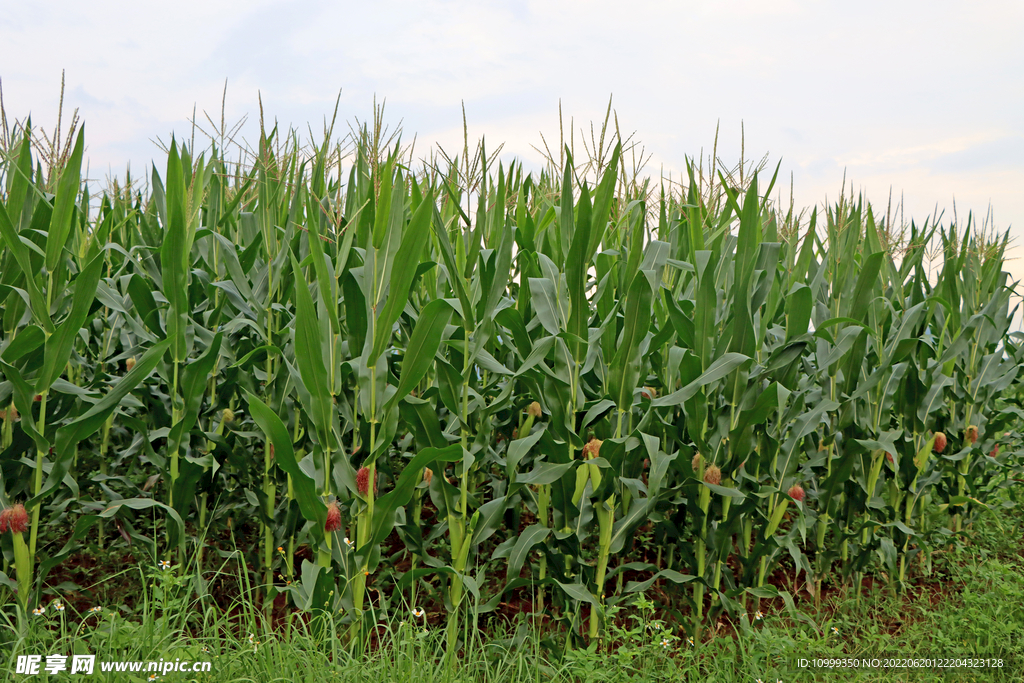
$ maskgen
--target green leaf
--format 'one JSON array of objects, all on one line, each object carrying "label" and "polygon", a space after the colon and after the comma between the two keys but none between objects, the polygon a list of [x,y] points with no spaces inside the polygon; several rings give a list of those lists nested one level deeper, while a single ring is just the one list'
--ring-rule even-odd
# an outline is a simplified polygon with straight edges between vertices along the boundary
[{"label": "green leaf", "polygon": [[296,461],[290,435],[285,425],[279,416],[258,398],[246,390],[245,395],[252,418],[267,436],[274,448],[274,461],[278,467],[291,476],[296,501],[304,518],[314,523],[311,531],[316,538],[322,538],[328,509],[317,493],[315,481],[301,469]]},{"label": "green leaf", "polygon": [[[10,383],[13,396],[13,401],[19,413],[23,416],[32,414],[33,401],[35,394],[34,388],[27,383],[18,369],[4,362],[0,362],[0,367],[6,379]],[[32,419],[22,419],[20,423],[23,430],[34,441],[37,451],[47,454],[51,445],[44,435],[37,432],[36,425]]]},{"label": "green leaf", "polygon": [[545,433],[543,429],[538,429],[531,434],[526,435],[512,441],[509,446],[506,458],[506,474],[511,482],[516,475],[518,469],[518,465],[529,451],[535,445]]},{"label": "green leaf", "polygon": [[[6,209],[12,223],[16,226],[20,226],[23,210],[29,191],[29,186],[32,180],[33,164],[31,156],[32,146],[32,135],[31,118],[29,117],[22,130],[20,148],[16,154],[16,162],[13,154],[8,169],[7,205]],[[1,230],[0,231],[0,241],[4,238]],[[0,204],[0,211],[4,206]]]},{"label": "green leaf", "polygon": [[[446,226],[436,206],[433,209],[433,218],[431,225],[438,241],[449,280],[462,306],[462,315],[467,328],[471,330],[474,326],[472,303],[457,265],[456,259],[450,242]],[[455,206],[459,206],[456,201]]]},{"label": "green leaf", "polygon": [[651,587],[654,583],[660,579],[666,579],[680,585],[691,582],[698,577],[686,574],[682,574],[673,570],[662,570],[643,582],[632,581],[628,582],[623,589],[625,593],[638,592],[644,591]]},{"label": "green leaf", "polygon": [[[654,497],[645,499],[634,500],[632,505],[626,515],[615,521],[609,546],[610,553],[621,553],[624,548],[626,538],[641,524],[649,518],[649,514],[655,501]],[[595,503],[602,506],[602,503]],[[599,492],[599,496],[604,495]]]},{"label": "green leaf", "polygon": [[507,583],[518,577],[522,567],[531,550],[549,535],[550,529],[539,524],[533,524],[520,533],[509,556],[506,578]]},{"label": "green leaf", "polygon": [[410,290],[414,280],[416,269],[413,265],[418,263],[429,233],[431,213],[434,203],[432,195],[428,192],[413,215],[411,220],[402,236],[402,240],[395,257],[395,263],[398,267],[392,267],[388,297],[383,310],[378,317],[371,351],[367,363],[375,363],[384,351],[392,336],[392,328],[408,301]]},{"label": "green leaf", "polygon": [[797,283],[786,297],[786,339],[790,340],[808,332],[813,305],[812,290],[802,283]]},{"label": "green leaf", "polygon": [[[375,503],[370,536],[367,546],[371,547],[384,541],[391,533],[395,524],[395,513],[398,508],[408,504],[415,488],[419,482],[424,468],[436,462],[453,462],[461,460],[463,455],[461,445],[453,444],[445,448],[425,448],[407,463],[397,481],[393,490],[379,498]],[[357,548],[357,553],[366,553],[367,547]]]},{"label": "green leaf", "polygon": [[615,199],[614,194],[619,166],[619,158],[621,154],[621,142],[617,142],[606,167],[605,172],[595,192],[590,232],[590,242],[587,253],[593,255],[597,250],[605,234],[609,216],[610,207]]},{"label": "green leaf", "polygon": [[725,487],[708,483],[702,481],[701,483],[708,488],[714,493],[720,496],[733,498],[742,500],[746,497],[743,492],[735,488],[729,487]]},{"label": "green leaf", "polygon": [[577,461],[572,461],[565,463],[552,463],[544,462],[537,464],[531,472],[516,477],[515,481],[509,487],[510,494],[526,485],[540,485],[551,484],[559,480],[563,475],[574,467]]},{"label": "green leaf", "polygon": [[273,345],[264,345],[256,348],[251,351],[230,366],[231,369],[243,367],[248,367],[253,362],[257,362],[262,359],[265,355],[273,355],[278,356],[282,353],[280,349]]},{"label": "green leaf", "polygon": [[172,359],[177,363],[186,359],[186,335],[187,319],[191,309],[188,299],[188,287],[190,276],[190,258],[193,236],[190,231],[185,213],[185,190],[182,165],[173,137],[167,167],[167,220],[160,254],[164,296],[168,301],[170,310],[166,320],[167,335],[171,342]]},{"label": "green leaf", "polygon": [[85,323],[91,306],[95,300],[96,291],[104,263],[105,254],[101,251],[86,267],[75,280],[71,312],[46,341],[43,367],[37,380],[35,388],[37,393],[42,393],[48,390],[53,383],[65,370],[78,334]]},{"label": "green leaf", "polygon": [[953,379],[941,372],[942,366],[937,366],[932,376],[928,390],[918,407],[917,412],[918,417],[923,425],[928,425],[928,416],[941,405],[944,399],[945,388],[954,384]]},{"label": "green leaf", "polygon": [[608,392],[620,411],[626,411],[632,406],[633,394],[640,377],[641,356],[640,346],[647,334],[651,323],[651,308],[653,294],[647,277],[641,272],[634,277],[628,291],[624,312],[624,323],[617,351],[608,374]]},{"label": "green leaf", "polygon": [[314,218],[308,222],[308,242],[322,301],[324,302],[331,324],[332,333],[337,335],[340,331],[340,325],[337,312],[336,296],[334,290],[335,283],[331,278],[329,273],[318,227],[319,212]]},{"label": "green leaf", "polygon": [[762,424],[774,412],[785,403],[785,398],[790,392],[776,382],[772,382],[767,389],[758,392],[754,405],[748,410],[742,411],[733,434],[738,434],[748,427]]},{"label": "green leaf", "polygon": [[163,341],[153,346],[139,359],[134,367],[116,383],[104,397],[83,414],[67,425],[58,429],[56,437],[56,459],[44,485],[39,494],[25,504],[31,507],[44,499],[59,487],[68,471],[74,456],[74,447],[100,429],[108,417],[120,405],[121,401],[147,377],[151,374],[169,347],[169,341]]},{"label": "green leaf", "polygon": [[435,299],[424,306],[417,320],[403,358],[398,390],[389,401],[394,403],[404,398],[424,377],[433,361],[441,340],[442,335],[453,310],[452,306],[444,299]]},{"label": "green leaf", "polygon": [[[394,177],[394,155],[391,154],[385,166],[378,168],[380,184],[380,191],[377,198],[373,233],[373,248],[381,249],[385,239],[392,207],[392,198]],[[400,190],[404,192],[404,186]]]},{"label": "green leaf", "polygon": [[122,499],[112,503],[99,513],[99,517],[108,518],[115,516],[120,508],[125,507],[135,510],[142,510],[155,507],[164,510],[174,523],[174,533],[170,535],[172,540],[171,545],[176,546],[183,544],[186,538],[185,533],[184,523],[177,511],[163,503],[149,498],[133,498],[129,499]]},{"label": "green leaf", "polygon": [[448,566],[442,566],[438,567],[421,567],[405,572],[395,585],[398,590],[403,590],[407,589],[416,581],[421,578],[435,574],[454,575],[456,574],[455,570]]},{"label": "green leaf", "polygon": [[[583,361],[586,348],[587,325],[590,315],[590,309],[586,294],[585,286],[587,275],[593,252],[589,251],[591,225],[589,196],[584,185],[581,189],[581,197],[579,201],[579,215],[565,264],[566,283],[570,299],[569,312],[566,329],[575,339],[568,344],[571,354],[578,364]],[[570,190],[568,211],[570,216],[572,211]],[[563,196],[563,212],[566,211],[565,197]]]},{"label": "green leaf", "polygon": [[433,405],[428,401],[416,398],[406,397],[399,405],[400,411],[405,424],[409,426],[415,434],[419,447],[431,446],[437,448],[443,448],[447,444],[436,418],[437,413]]},{"label": "green leaf", "polygon": [[530,277],[528,280],[531,293],[531,300],[539,321],[543,327],[550,335],[557,336],[562,330],[564,326],[563,310],[559,303],[555,283],[547,278],[538,278]]},{"label": "green leaf", "polygon": [[367,297],[363,291],[352,269],[343,274],[341,280],[345,313],[346,328],[348,333],[349,347],[353,354],[360,353],[364,348],[366,344],[368,321]]},{"label": "green leaf", "polygon": [[711,362],[713,344],[711,340],[715,334],[716,320],[716,312],[718,308],[718,298],[715,280],[715,268],[711,261],[712,252],[701,250],[696,252],[697,269],[699,276],[694,314],[694,336],[695,340],[694,353],[700,361],[702,370],[706,370]]},{"label": "green leaf", "polygon": [[310,404],[307,409],[325,448],[332,448],[333,440],[330,436],[333,427],[332,416],[333,403],[329,383],[330,376],[324,363],[323,351],[329,340],[323,338],[305,276],[293,254],[291,258],[295,282],[294,288],[296,309],[294,323],[295,357],[305,389],[309,396]]},{"label": "green leaf", "polygon": [[143,323],[153,332],[162,337],[165,331],[161,328],[159,314],[155,300],[149,285],[138,273],[132,275],[128,282],[127,289],[130,298]]},{"label": "green leaf", "polygon": [[752,322],[751,299],[751,280],[755,265],[757,248],[761,241],[761,223],[757,190],[757,178],[755,174],[747,190],[740,215],[740,224],[738,233],[735,260],[735,283],[732,291],[733,305],[733,336],[729,350],[748,356],[754,356],[756,344]]},{"label": "green leaf", "polygon": [[656,407],[675,406],[680,405],[693,396],[704,386],[728,376],[732,371],[746,363],[752,362],[750,358],[738,353],[726,353],[712,364],[708,369],[697,378],[677,391],[652,401],[652,406]]},{"label": "green leaf", "polygon": [[84,124],[79,130],[73,151],[61,173],[46,242],[45,268],[50,274],[56,271],[70,234],[74,211],[80,189],[82,159],[84,151]]},{"label": "green leaf", "polygon": [[11,363],[20,358],[34,351],[44,344],[45,339],[45,335],[39,326],[31,324],[21,329],[0,355],[0,359],[8,363]]},{"label": "green leaf", "polygon": [[208,379],[219,356],[223,333],[218,332],[215,336],[213,341],[206,351],[199,359],[185,366],[182,376],[181,389],[184,410],[181,420],[172,426],[169,436],[170,450],[176,453],[180,448],[184,435],[188,433],[196,423],[205,390],[208,385]]},{"label": "green leaf", "polygon": [[551,580],[557,585],[571,598],[578,601],[589,603],[596,606],[598,602],[583,585],[577,583],[571,584],[566,584],[553,579]]},{"label": "green leaf", "polygon": [[866,322],[868,307],[873,299],[878,293],[878,277],[885,252],[878,252],[870,255],[863,262],[853,296],[853,303],[850,309],[849,317],[859,321]]},{"label": "green leaf", "polygon": [[581,423],[581,429],[585,429],[589,425],[612,409],[616,407],[615,402],[609,399],[603,399],[594,403],[586,412]]},{"label": "green leaf", "polygon": [[[301,585],[290,587],[293,592],[293,596],[300,595],[302,599],[295,602],[302,610],[316,614],[321,614],[330,607],[331,597],[335,589],[335,581],[332,570],[304,559],[301,566]],[[322,633],[324,629],[320,620],[315,620],[311,623],[316,637],[323,637]]]},{"label": "green leaf", "polygon": [[25,285],[28,292],[32,310],[36,322],[46,330],[52,332],[53,328],[48,307],[42,293],[41,288],[37,281],[37,275],[32,269],[28,248],[13,224],[2,202],[0,202],[0,234],[13,254],[25,277]]},{"label": "green leaf", "polygon": [[518,376],[522,375],[531,369],[539,365],[546,371],[547,367],[543,362],[554,346],[556,342],[556,337],[552,336],[545,336],[535,343],[531,351],[515,374]]},{"label": "green leaf", "polygon": [[496,309],[508,284],[512,260],[512,250],[515,240],[515,227],[503,225],[501,235],[502,239],[497,248],[496,252],[492,283],[486,295],[486,299],[482,299],[484,304],[483,313],[484,318],[494,319]]},{"label": "green leaf", "polygon": [[491,500],[479,507],[475,515],[479,515],[478,522],[473,530],[471,541],[472,546],[476,546],[494,534],[501,526],[504,520],[504,513],[508,506],[509,496],[501,496]]}]

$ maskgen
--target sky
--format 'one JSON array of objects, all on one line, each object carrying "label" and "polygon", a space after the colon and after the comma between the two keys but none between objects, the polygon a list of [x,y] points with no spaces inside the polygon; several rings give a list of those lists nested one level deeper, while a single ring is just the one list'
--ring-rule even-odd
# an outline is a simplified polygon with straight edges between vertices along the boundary
[{"label": "sky", "polygon": [[241,135],[253,144],[258,138],[259,98],[267,120],[320,135],[340,93],[339,130],[352,121],[372,119],[374,98],[386,102],[385,122],[403,128],[407,142],[415,133],[417,158],[438,145],[449,151],[462,150],[463,106],[471,142],[485,135],[489,150],[504,142],[503,156],[539,170],[541,139],[558,141],[560,105],[567,129],[571,116],[579,157],[583,134],[603,120],[610,97],[623,134],[631,133],[650,156],[646,173],[678,177],[687,159],[710,155],[718,129],[718,157],[731,166],[741,157],[780,165],[778,188],[800,208],[835,202],[844,183],[883,210],[891,197],[919,224],[938,211],[964,225],[969,211],[1017,241],[1007,266],[1014,280],[1024,279],[1024,43],[1024,2],[742,0],[657,2],[501,1],[335,2],[255,0],[185,0],[172,4],[98,0],[89,3],[53,2],[45,13],[26,3],[8,3],[0,17],[0,81],[7,116],[52,130],[57,119],[62,70],[65,76],[64,117],[76,108],[85,124],[89,178],[142,174],[161,153],[153,140],[192,136],[192,112],[206,129],[205,111],[219,124],[226,81],[224,116],[228,125],[249,116]]}]

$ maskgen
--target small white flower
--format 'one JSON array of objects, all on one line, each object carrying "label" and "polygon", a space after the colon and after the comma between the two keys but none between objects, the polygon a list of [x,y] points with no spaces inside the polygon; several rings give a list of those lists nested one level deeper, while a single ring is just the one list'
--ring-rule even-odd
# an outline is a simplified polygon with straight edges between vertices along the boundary
[{"label": "small white flower", "polygon": [[661,640],[661,644],[663,648],[667,649],[670,645],[670,642],[667,637],[663,637]]},{"label": "small white flower", "polygon": [[33,610],[33,614],[37,616],[39,616],[45,614],[45,608],[43,607],[38,607],[34,609]]},{"label": "small white flower", "polygon": [[838,628],[834,627],[832,627],[831,630],[832,634],[839,636],[839,632]]},{"label": "small white flower", "polygon": [[171,567],[171,563],[167,560],[162,560],[159,562],[159,566],[161,570],[166,570],[170,568]]},{"label": "small white flower", "polygon": [[52,605],[57,611],[62,612],[63,612],[65,608],[62,602],[58,601],[53,601]]},{"label": "small white flower", "polygon": [[90,613],[99,613],[103,611],[103,608],[100,606],[94,606],[87,611]]},{"label": "small white flower", "polygon": [[160,677],[158,675],[154,673],[155,674],[150,674],[147,680],[151,682],[156,680]]},{"label": "small white flower", "polygon": [[755,615],[755,620],[763,620],[764,616],[762,612],[758,610]]},{"label": "small white flower", "polygon": [[695,645],[694,644],[694,641],[692,637],[688,637],[687,640],[688,644],[691,646]]},{"label": "small white flower", "polygon": [[355,545],[349,538],[350,537],[344,537],[344,542],[349,549],[354,549]]},{"label": "small white flower", "polygon": [[414,608],[412,611],[412,615],[416,618],[421,618],[425,615],[425,611],[421,608]]}]

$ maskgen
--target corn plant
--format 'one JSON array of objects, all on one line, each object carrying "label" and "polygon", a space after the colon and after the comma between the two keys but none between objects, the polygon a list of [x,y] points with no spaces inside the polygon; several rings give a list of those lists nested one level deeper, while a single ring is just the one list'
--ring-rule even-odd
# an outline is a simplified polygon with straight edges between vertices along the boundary
[{"label": "corn plant", "polygon": [[[484,615],[526,590],[531,609],[562,625],[567,645],[607,641],[610,617],[657,581],[669,587],[692,636],[721,614],[749,623],[750,601],[781,597],[795,618],[805,618],[784,586],[803,586],[816,597],[830,582],[860,585],[866,573],[879,574],[899,591],[942,544],[969,533],[972,520],[1019,474],[1022,344],[1010,331],[1010,284],[1003,267],[1008,238],[931,219],[902,235],[864,200],[847,197],[802,221],[770,201],[776,176],[688,166],[684,190],[660,190],[627,176],[622,141],[594,141],[595,158],[578,165],[569,146],[537,176],[478,149],[416,167],[397,136],[389,140],[377,116],[372,127],[353,129],[349,157],[330,138],[304,148],[296,135],[264,130],[249,163],[229,164],[223,140],[203,153],[172,138],[144,193],[127,179],[94,199],[80,181],[84,132],[44,172],[27,120],[0,159],[0,453],[6,526],[18,532],[1,538],[5,580],[13,558],[22,615],[34,605],[44,577],[94,533],[106,544],[135,543],[154,562],[192,550],[202,566],[211,536],[238,540],[268,609],[281,591],[299,609],[346,626],[353,647],[364,647],[378,620],[425,600],[444,610],[450,663]],[[75,519],[60,548],[39,547],[39,528]],[[194,590],[207,596],[202,570]]]}]

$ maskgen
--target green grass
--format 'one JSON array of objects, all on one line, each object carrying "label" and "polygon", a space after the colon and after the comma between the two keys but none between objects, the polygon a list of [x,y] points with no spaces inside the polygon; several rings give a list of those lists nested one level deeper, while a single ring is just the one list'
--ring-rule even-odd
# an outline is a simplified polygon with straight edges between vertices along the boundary
[{"label": "green grass", "polygon": [[[463,648],[454,664],[445,659],[446,635],[442,627],[427,627],[411,615],[382,624],[365,651],[352,651],[340,625],[331,620],[309,623],[294,612],[270,629],[255,601],[246,599],[245,572],[233,577],[228,569],[203,576],[207,584],[220,578],[237,580],[244,596],[226,610],[195,600],[197,575],[136,566],[106,580],[115,584],[137,576],[142,592],[134,608],[106,604],[102,615],[58,613],[51,606],[45,616],[32,618],[26,637],[14,642],[6,666],[13,673],[17,654],[95,653],[98,661],[182,659],[211,661],[210,674],[169,673],[163,679],[187,681],[421,681],[425,683],[562,681],[566,683],[702,681],[984,681],[1019,680],[1024,671],[1024,520],[1018,509],[993,512],[980,520],[970,545],[954,545],[934,558],[931,577],[916,573],[912,590],[895,596],[881,581],[858,598],[849,590],[835,591],[816,612],[802,605],[814,625],[789,618],[785,612],[770,613],[735,632],[723,627],[695,647],[675,633],[674,625],[657,619],[657,606],[642,596],[614,619],[611,648],[564,649],[564,634],[540,633],[527,617],[484,633],[464,630]],[[879,669],[811,670],[798,667],[799,658],[986,657],[1003,658],[1002,669]],[[96,680],[123,681],[132,674],[108,673]]]}]

